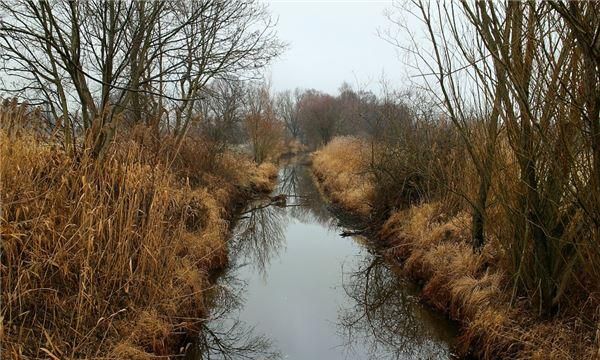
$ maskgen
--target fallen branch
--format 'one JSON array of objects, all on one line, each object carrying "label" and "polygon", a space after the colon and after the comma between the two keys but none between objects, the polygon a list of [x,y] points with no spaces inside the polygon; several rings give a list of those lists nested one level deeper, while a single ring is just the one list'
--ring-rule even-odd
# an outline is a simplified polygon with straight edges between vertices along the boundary
[{"label": "fallen branch", "polygon": [[363,235],[365,232],[366,234],[367,229],[363,229],[359,230],[350,230],[342,231],[339,235],[342,237],[356,236]]}]

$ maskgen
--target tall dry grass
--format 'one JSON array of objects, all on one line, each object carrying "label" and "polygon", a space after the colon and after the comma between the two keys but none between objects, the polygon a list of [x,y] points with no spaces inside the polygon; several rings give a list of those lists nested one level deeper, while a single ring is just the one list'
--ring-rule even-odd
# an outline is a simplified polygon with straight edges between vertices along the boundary
[{"label": "tall dry grass", "polygon": [[336,137],[323,148],[313,153],[312,160],[313,172],[324,190],[334,203],[338,203],[345,209],[366,217],[372,210],[374,194],[374,183],[369,171],[366,156],[368,152],[368,144],[362,140],[354,137]]},{"label": "tall dry grass", "polygon": [[443,207],[438,203],[428,203],[393,214],[380,230],[380,237],[390,246],[385,255],[403,264],[403,273],[423,284],[422,296],[433,306],[461,322],[462,326],[460,341],[462,353],[470,351],[479,358],[488,359],[504,358],[527,359],[570,359],[595,358],[599,355],[596,334],[583,322],[583,318],[571,315],[546,319],[540,318],[524,299],[512,302],[511,278],[503,265],[503,253],[497,241],[488,241],[480,252],[473,252],[470,242],[470,214],[462,213],[449,219],[443,215]]},{"label": "tall dry grass", "polygon": [[[7,358],[146,358],[177,353],[186,334],[197,330],[208,313],[204,300],[205,291],[209,286],[208,273],[227,264],[226,243],[231,215],[236,203],[253,191],[270,189],[277,170],[270,164],[256,165],[244,156],[228,152],[212,159],[210,168],[198,168],[198,159],[209,155],[201,142],[187,141],[175,161],[160,152],[151,152],[144,140],[144,129],[138,129],[119,137],[101,164],[85,155],[74,159],[45,137],[23,128],[17,132],[12,125],[10,132],[5,127],[0,130],[1,229],[2,241],[1,265],[2,297],[1,311],[2,357]],[[24,111],[12,108],[2,112],[3,125],[14,118],[10,114]]]}]

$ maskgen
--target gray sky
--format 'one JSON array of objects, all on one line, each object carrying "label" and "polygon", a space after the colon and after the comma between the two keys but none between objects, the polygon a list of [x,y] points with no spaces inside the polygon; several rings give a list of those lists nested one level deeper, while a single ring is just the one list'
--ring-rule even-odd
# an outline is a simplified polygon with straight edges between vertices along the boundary
[{"label": "gray sky", "polygon": [[397,56],[394,47],[377,36],[377,29],[387,27],[387,21],[384,15],[385,9],[391,7],[391,1],[293,1],[271,0],[268,5],[274,17],[279,19],[277,30],[280,38],[289,44],[289,48],[270,68],[270,77],[273,89],[277,91],[299,87],[306,89],[311,88],[335,94],[343,81],[347,81],[355,88],[365,88],[377,91],[382,74],[397,88],[402,88],[403,77],[402,65]]}]

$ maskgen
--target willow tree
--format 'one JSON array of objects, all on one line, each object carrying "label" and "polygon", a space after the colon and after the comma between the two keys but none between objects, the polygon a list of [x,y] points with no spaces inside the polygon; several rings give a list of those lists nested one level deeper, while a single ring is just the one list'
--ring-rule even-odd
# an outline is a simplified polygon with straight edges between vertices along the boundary
[{"label": "willow tree", "polygon": [[[501,130],[500,121],[500,98],[494,85],[498,81],[502,81],[504,74],[495,70],[492,62],[488,61],[490,50],[485,47],[481,38],[469,31],[469,22],[460,6],[452,3],[434,2],[416,0],[410,4],[396,5],[399,10],[407,10],[418,18],[422,23],[424,31],[422,38],[415,35],[413,29],[408,29],[403,19],[390,14],[388,18],[397,29],[404,29],[410,36],[409,44],[405,43],[397,36],[397,32],[388,32],[383,34],[383,38],[413,57],[416,63],[415,68],[424,82],[426,89],[437,99],[440,106],[457,130],[475,171],[478,182],[475,195],[460,193],[470,206],[472,215],[472,230],[471,234],[473,249],[482,248],[486,238],[486,225],[489,196],[492,180],[498,135]],[[461,191],[452,188],[453,193]]]}]

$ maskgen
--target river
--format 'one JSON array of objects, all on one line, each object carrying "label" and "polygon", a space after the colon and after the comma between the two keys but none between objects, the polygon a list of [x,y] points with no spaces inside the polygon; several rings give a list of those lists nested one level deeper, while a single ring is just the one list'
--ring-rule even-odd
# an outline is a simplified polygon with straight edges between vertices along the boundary
[{"label": "river", "polygon": [[188,354],[188,359],[453,359],[452,348],[456,334],[455,326],[441,315],[432,311],[418,301],[415,286],[397,276],[390,265],[383,260],[364,237],[341,237],[341,232],[352,228],[352,221],[335,215],[316,189],[308,167],[299,159],[281,167],[274,195],[287,194],[287,204],[273,205],[268,199],[252,202],[238,220],[230,244],[230,267],[219,276],[211,293],[212,310],[201,337]]}]

